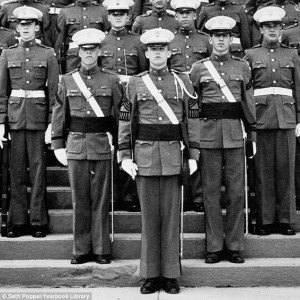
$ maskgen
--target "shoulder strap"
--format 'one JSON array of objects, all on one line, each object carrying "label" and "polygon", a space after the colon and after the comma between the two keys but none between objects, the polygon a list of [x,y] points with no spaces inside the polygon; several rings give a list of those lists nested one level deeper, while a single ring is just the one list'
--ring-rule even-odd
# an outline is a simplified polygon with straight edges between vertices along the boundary
[{"label": "shoulder strap", "polygon": [[213,64],[210,60],[206,60],[208,61],[204,61],[203,63],[213,78],[220,87],[222,92],[229,102],[236,102],[236,100],[227,86],[225,82],[220,75],[216,69]]},{"label": "shoulder strap", "polygon": [[148,89],[151,93],[155,99],[158,105],[160,106],[171,122],[173,124],[179,124],[179,122],[176,116],[171,108],[167,102],[166,102],[161,93],[160,93],[148,74],[147,74],[143,76],[142,77],[143,81]]},{"label": "shoulder strap", "polygon": [[78,71],[74,73],[73,72],[72,76],[79,89],[82,93],[92,108],[95,113],[97,117],[105,117],[101,108],[92,94],[88,89],[86,85],[80,75]]}]

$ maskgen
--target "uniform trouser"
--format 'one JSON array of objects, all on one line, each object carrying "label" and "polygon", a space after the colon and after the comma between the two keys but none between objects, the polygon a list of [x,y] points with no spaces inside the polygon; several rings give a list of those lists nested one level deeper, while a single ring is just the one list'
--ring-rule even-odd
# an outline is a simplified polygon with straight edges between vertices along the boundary
[{"label": "uniform trouser", "polygon": [[244,204],[244,148],[234,148],[232,149],[200,149],[200,167],[202,178],[204,203],[206,218],[206,228],[207,252],[215,252],[223,250],[224,244],[224,233],[221,202],[221,186],[223,167],[224,167],[226,201],[225,242],[227,249],[241,252],[244,248],[244,214],[243,210]]},{"label": "uniform trouser", "polygon": [[180,276],[179,245],[180,200],[180,179],[178,174],[173,176],[136,176],[138,194],[141,205],[142,229],[142,239],[141,260],[140,275],[145,278],[149,278],[161,276],[169,278],[175,278]]},{"label": "uniform trouser", "polygon": [[295,186],[294,178],[295,156],[295,129],[284,130],[276,129],[274,130],[257,130],[257,152],[255,157],[256,171],[256,184],[258,215],[258,222],[263,225],[275,223],[276,219],[276,210],[279,210],[277,215],[279,223],[293,223],[295,219]]},{"label": "uniform trouser", "polygon": [[300,207],[300,138],[298,138],[300,137],[296,138],[296,151],[295,168],[295,188],[296,200],[297,208]]},{"label": "uniform trouser", "polygon": [[29,165],[29,171],[31,187],[30,206],[30,224],[41,226],[48,224],[46,205],[46,179],[45,144],[45,131],[17,130],[11,130],[10,176],[11,186],[11,199],[9,213],[9,227],[13,227],[15,225],[26,225],[28,218],[27,191],[27,160]]},{"label": "uniform trouser", "polygon": [[109,200],[111,184],[111,160],[74,160],[68,159],[68,170],[72,194],[73,214],[73,233],[74,237],[73,246],[73,255],[83,255],[91,253],[98,255],[110,254],[109,218]]}]

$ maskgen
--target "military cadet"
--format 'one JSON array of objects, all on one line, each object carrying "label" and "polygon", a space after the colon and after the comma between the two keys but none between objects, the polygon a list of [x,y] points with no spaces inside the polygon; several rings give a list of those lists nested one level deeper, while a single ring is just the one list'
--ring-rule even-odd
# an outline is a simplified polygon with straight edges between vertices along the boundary
[{"label": "military cadet", "polygon": [[45,142],[50,144],[51,138],[51,119],[52,105],[54,101],[58,82],[58,67],[53,49],[47,47],[36,42],[35,33],[39,31],[38,19],[42,18],[42,12],[32,7],[17,7],[13,12],[13,17],[18,20],[17,30],[20,35],[20,43],[3,50],[0,60],[0,138],[2,147],[5,118],[8,118],[9,127],[11,138],[11,156],[10,163],[11,197],[8,225],[8,237],[17,237],[25,234],[26,230],[28,208],[26,199],[27,189],[26,185],[27,179],[26,161],[28,160],[31,185],[30,212],[30,223],[33,237],[45,237],[48,221],[47,217],[45,193],[46,193],[45,178],[46,172],[44,146]]},{"label": "military cadet", "polygon": [[92,28],[98,29],[103,31],[108,30],[110,26],[107,20],[107,13],[103,5],[91,0],[76,0],[76,1],[63,9],[59,14],[57,18],[56,31],[57,29],[56,37],[55,50],[62,64],[62,73],[69,72],[76,68],[80,65],[80,59],[78,55],[78,47],[72,40],[72,36],[81,29]]},{"label": "military cadet", "polygon": [[[141,36],[141,40],[147,47],[146,55],[150,63],[150,70],[133,77],[129,81],[127,88],[126,95],[121,107],[119,126],[119,151],[122,168],[136,180],[141,207],[142,225],[141,276],[146,279],[140,290],[142,294],[153,293],[161,288],[160,276],[163,277],[162,286],[167,293],[179,293],[179,288],[176,278],[180,276],[179,245],[180,191],[180,173],[182,165],[182,136],[186,136],[185,143],[189,150],[190,157],[189,162],[191,174],[196,170],[199,153],[199,115],[197,97],[193,95],[193,88],[187,75],[172,73],[167,69],[167,60],[171,54],[168,45],[174,37],[173,33],[166,29],[157,28],[148,31]],[[135,133],[131,132],[131,128]]]},{"label": "military cadet", "polygon": [[280,45],[279,38],[281,36],[282,22],[285,12],[282,8],[269,6],[256,11],[253,18],[259,23],[263,37],[262,44],[254,47],[246,52],[246,57],[252,68],[252,74],[254,89],[254,96],[256,104],[257,128],[257,153],[255,158],[256,170],[256,185],[259,227],[256,234],[267,235],[275,231],[274,223],[278,220],[280,233],[286,235],[294,235],[295,231],[289,225],[295,221],[295,193],[294,176],[295,154],[295,127],[296,129],[296,136],[300,136],[300,126],[299,122],[300,114],[300,61],[296,50]]},{"label": "military cadet", "polygon": [[0,27],[0,54],[1,54],[3,49],[7,48],[16,44],[19,41],[15,38],[15,34],[14,31],[11,30],[3,27]]},{"label": "military cadet", "polygon": [[[139,16],[143,14],[147,13],[147,12],[152,10],[152,7],[151,0],[135,0],[134,3],[134,5],[132,9],[132,15],[134,21],[138,15]],[[171,5],[170,4],[171,0],[167,0],[167,9],[171,9]]]},{"label": "military cadet", "polygon": [[[189,72],[193,63],[201,59],[209,56],[211,52],[211,46],[208,40],[208,35],[202,31],[195,29],[196,11],[200,5],[200,2],[196,0],[189,0],[185,1],[177,0],[172,0],[171,5],[175,12],[175,18],[178,22],[180,28],[173,39],[170,44],[171,56],[169,60],[170,68],[182,72]],[[203,204],[201,196],[201,181],[200,170],[197,170],[191,177],[189,183],[190,183],[188,188],[185,192],[185,197],[184,210],[188,210],[193,209],[198,212],[203,210]]]},{"label": "military cadet", "polygon": [[[191,77],[195,90],[198,94],[201,108],[200,117],[200,167],[202,179],[204,204],[206,215],[206,232],[207,250],[206,263],[218,263],[227,249],[228,260],[233,263],[243,263],[244,261],[240,251],[244,250],[244,174],[245,168],[244,131],[243,119],[248,131],[254,130],[255,120],[255,106],[253,98],[253,90],[251,84],[251,72],[247,62],[230,54],[229,49],[232,38],[231,31],[236,24],[234,19],[224,16],[218,16],[208,20],[205,26],[210,32],[210,42],[213,48],[213,52],[210,58],[207,58],[195,63],[191,71]],[[226,200],[225,248],[223,239],[224,232],[221,202],[221,185],[223,169],[224,167],[224,175]]]},{"label": "military cadet", "polygon": [[244,6],[237,1],[221,0],[216,1],[208,4],[202,8],[199,15],[197,28],[205,31],[205,25],[206,21],[213,17],[218,16],[227,16],[233,18],[236,22],[236,26],[232,30],[232,42],[230,48],[231,53],[237,56],[243,58],[244,54],[243,50],[247,49],[251,47],[250,32],[248,21],[245,11]]},{"label": "military cadet", "polygon": [[3,27],[11,29],[17,33],[16,28],[18,23],[16,18],[14,17],[13,12],[16,8],[26,5],[27,6],[35,8],[42,12],[42,16],[39,22],[39,30],[36,34],[36,38],[38,42],[40,42],[46,46],[53,47],[51,36],[50,27],[50,23],[48,11],[49,9],[48,5],[47,5],[41,1],[37,0],[10,0],[2,5],[0,11],[0,22]]},{"label": "military cadet", "polygon": [[73,40],[79,47],[79,55],[81,59],[81,67],[63,76],[59,85],[56,101],[53,111],[53,118],[52,147],[57,158],[63,165],[68,165],[70,184],[72,191],[73,215],[73,233],[74,237],[73,246],[73,257],[70,264],[81,264],[93,260],[101,264],[110,264],[109,215],[109,199],[111,188],[112,133],[115,121],[111,114],[114,110],[114,116],[118,118],[118,106],[122,97],[122,89],[117,76],[111,72],[101,70],[96,63],[100,52],[100,44],[106,36],[103,32],[93,28],[81,30],[73,35]]},{"label": "military cadet", "polygon": [[148,30],[155,28],[162,28],[167,29],[175,33],[178,28],[178,24],[174,17],[175,13],[173,11],[167,10],[167,0],[150,0],[152,6],[152,10],[136,18],[133,24],[132,29],[133,32],[141,34]]},{"label": "military cadet", "polygon": [[[108,12],[108,19],[110,22],[112,27],[110,31],[107,35],[101,46],[101,67],[109,69],[118,74],[124,86],[128,81],[128,77],[139,73],[148,69],[148,63],[145,54],[145,46],[141,43],[139,34],[130,32],[125,28],[129,17],[129,9],[133,4],[133,0],[107,0],[102,3]],[[120,171],[116,165],[114,175],[115,177],[114,194],[117,198],[116,203],[119,209],[122,205],[125,210],[134,211],[139,211],[139,203],[136,188],[136,184],[128,174],[121,170]]]}]

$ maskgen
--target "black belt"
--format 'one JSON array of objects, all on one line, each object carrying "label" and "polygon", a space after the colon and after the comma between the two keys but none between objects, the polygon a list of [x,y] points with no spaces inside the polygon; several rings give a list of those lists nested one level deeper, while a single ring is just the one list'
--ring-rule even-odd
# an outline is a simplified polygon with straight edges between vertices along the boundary
[{"label": "black belt", "polygon": [[202,109],[201,107],[200,117],[201,119],[205,118],[210,119],[240,119],[242,116],[241,102],[237,102],[235,103],[202,103]]},{"label": "black belt", "polygon": [[138,127],[136,139],[142,140],[155,141],[178,141],[182,140],[181,135],[180,125],[166,124],[138,124]]},{"label": "black belt", "polygon": [[69,129],[69,131],[74,132],[92,133],[111,132],[113,131],[113,122],[114,118],[112,116],[109,116],[105,117],[93,117],[87,118],[75,117],[71,117]]}]

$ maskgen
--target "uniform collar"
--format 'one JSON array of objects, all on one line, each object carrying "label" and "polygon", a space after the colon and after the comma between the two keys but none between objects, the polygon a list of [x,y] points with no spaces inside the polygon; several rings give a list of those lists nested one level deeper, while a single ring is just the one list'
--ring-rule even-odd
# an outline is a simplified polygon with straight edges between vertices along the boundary
[{"label": "uniform collar", "polygon": [[120,30],[116,30],[112,29],[110,31],[111,34],[115,36],[122,36],[126,34],[127,32],[126,28],[124,26],[124,28]]},{"label": "uniform collar", "polygon": [[77,5],[82,7],[86,6],[90,6],[92,1],[88,0],[89,1],[77,0],[76,3]]},{"label": "uniform collar", "polygon": [[211,54],[211,59],[212,61],[216,61],[223,62],[229,60],[231,57],[229,53],[226,54],[221,56],[217,55],[214,53]]},{"label": "uniform collar", "polygon": [[165,75],[168,73],[168,68],[166,65],[165,67],[161,69],[157,69],[150,67],[149,73],[152,75],[156,76],[160,76]]},{"label": "uniform collar", "polygon": [[225,1],[224,3],[224,1],[220,2],[221,1],[217,1],[218,5],[223,6],[225,6],[229,4],[229,0]]},{"label": "uniform collar", "polygon": [[275,3],[275,4],[279,5],[283,5],[288,4],[289,1],[287,0],[276,0]]},{"label": "uniform collar", "polygon": [[184,35],[191,35],[195,32],[195,28],[188,29],[180,28],[180,33]]},{"label": "uniform collar", "polygon": [[166,9],[162,10],[158,10],[154,8],[152,10],[152,15],[156,16],[157,17],[162,17],[166,15]]},{"label": "uniform collar", "polygon": [[19,0],[18,2],[23,4],[26,5],[26,3],[31,3],[35,1],[31,0],[23,1],[25,0]]},{"label": "uniform collar", "polygon": [[275,42],[268,43],[265,41],[263,41],[262,44],[262,46],[266,48],[273,49],[278,48],[280,45],[279,41]]},{"label": "uniform collar", "polygon": [[85,75],[93,75],[99,72],[100,70],[99,66],[97,65],[95,66],[90,69],[89,70],[82,66],[80,68],[80,72]]},{"label": "uniform collar", "polygon": [[20,46],[25,47],[31,47],[37,44],[35,39],[29,40],[31,41],[22,41],[20,38],[20,43],[19,41]]}]

